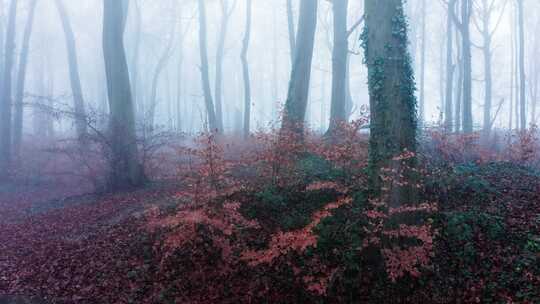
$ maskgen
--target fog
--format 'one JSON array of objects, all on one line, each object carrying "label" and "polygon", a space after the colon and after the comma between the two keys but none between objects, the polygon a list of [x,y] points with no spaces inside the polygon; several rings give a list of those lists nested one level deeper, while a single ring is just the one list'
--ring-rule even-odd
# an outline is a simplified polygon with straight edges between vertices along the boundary
[{"label": "fog", "polygon": [[[141,1],[131,1],[125,37],[125,44],[132,84],[136,86],[137,118],[142,119],[151,102],[152,83],[159,61],[172,39],[172,47],[157,81],[155,124],[163,127],[193,133],[204,129],[205,111],[200,78],[200,59],[198,53],[198,25],[196,1]],[[252,34],[247,57],[250,67],[253,88],[251,126],[252,130],[264,128],[276,118],[286,98],[291,65],[287,25],[286,1],[265,1],[257,0],[253,2]],[[68,103],[71,94],[65,40],[54,0],[38,1],[34,32],[31,37],[26,90],[26,95],[63,96]],[[75,36],[83,94],[88,107],[106,112],[106,86],[102,50],[102,2],[94,0],[64,1]],[[442,1],[427,1],[426,15],[425,122],[434,123],[440,120],[444,98],[446,22],[446,10]],[[318,23],[306,121],[316,130],[327,129],[330,113],[332,30],[331,2],[321,1],[318,16]],[[229,0],[231,15],[226,35],[223,65],[223,111],[226,133],[242,128],[239,122],[243,109],[243,85],[240,55],[245,24],[245,1]],[[505,100],[495,122],[496,127],[508,127],[511,89],[512,23],[515,18],[515,1],[494,1],[495,7],[491,21],[494,32],[492,45],[493,51],[493,100],[495,109],[501,99]],[[525,23],[527,79],[531,89],[527,92],[530,108],[537,98],[538,50],[538,36],[539,4],[535,1],[525,1]],[[351,119],[359,116],[363,107],[368,105],[367,76],[366,67],[362,64],[363,52],[359,45],[360,25],[350,37],[350,82],[354,109]],[[214,90],[216,51],[221,20],[221,1],[207,0],[208,20],[208,48],[211,85]],[[415,73],[418,87],[420,83],[422,0],[409,0],[407,12],[411,29],[411,49],[414,53]],[[484,91],[483,80],[484,69],[481,49],[473,47],[473,109],[475,126],[481,127]],[[29,2],[20,0],[18,6],[16,45],[20,48]],[[363,14],[361,1],[351,1],[348,13],[348,25],[353,25]],[[69,120],[56,120],[54,127],[58,134],[68,134],[73,131]],[[24,135],[32,134],[33,111],[29,105],[25,110]],[[476,26],[471,26],[473,44],[482,46],[482,38]],[[298,15],[298,1],[293,1],[295,20]],[[3,1],[2,8],[6,17],[7,1]],[[134,57],[137,46],[139,50],[138,59]],[[480,23],[476,14],[474,24]],[[1,18],[5,29],[6,18]],[[137,9],[141,11],[137,21]]]}]

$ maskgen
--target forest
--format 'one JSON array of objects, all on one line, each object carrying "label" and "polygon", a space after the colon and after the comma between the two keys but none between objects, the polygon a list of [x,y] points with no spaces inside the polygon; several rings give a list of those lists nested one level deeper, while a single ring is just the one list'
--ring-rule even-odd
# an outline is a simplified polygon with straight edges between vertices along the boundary
[{"label": "forest", "polygon": [[435,303],[540,304],[540,0],[0,0],[0,304],[118,303]]}]

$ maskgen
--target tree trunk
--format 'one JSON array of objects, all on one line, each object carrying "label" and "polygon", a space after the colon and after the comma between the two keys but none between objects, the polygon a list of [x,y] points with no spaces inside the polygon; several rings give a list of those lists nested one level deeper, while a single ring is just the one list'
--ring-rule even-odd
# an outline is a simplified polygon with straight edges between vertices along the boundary
[{"label": "tree trunk", "polygon": [[334,32],[333,39],[332,62],[332,84],[331,109],[329,127],[327,132],[327,136],[334,137],[336,132],[343,123],[347,120],[346,113],[347,74],[348,56],[348,35],[347,22],[348,0],[334,0],[332,5],[333,9],[333,16]]},{"label": "tree trunk", "polygon": [[69,72],[70,80],[74,103],[75,119],[76,132],[79,139],[83,139],[87,133],[86,114],[80,78],[75,38],[70,21],[64,6],[63,0],[56,0],[56,5],[58,10],[65,36],[66,46],[68,56]]},{"label": "tree trunk", "polygon": [[218,126],[220,130],[223,130],[224,123],[223,122],[223,106],[222,102],[223,92],[222,86],[223,70],[223,61],[226,37],[228,32],[228,28],[229,20],[231,13],[229,11],[228,0],[220,0],[221,10],[222,15],[220,29],[218,39],[216,55],[216,64],[215,87],[215,97],[216,117]]},{"label": "tree trunk", "polygon": [[454,82],[453,82],[455,66],[453,62],[453,39],[454,29],[453,24],[452,15],[455,10],[456,0],[450,0],[447,7],[447,23],[446,60],[446,86],[445,109],[445,127],[446,131],[451,131],[453,124],[453,98]]},{"label": "tree trunk", "polygon": [[287,5],[286,11],[287,10],[288,31],[289,45],[290,49],[291,65],[295,64],[294,63],[295,58],[296,40],[296,33],[295,26],[294,13],[293,9],[292,0],[287,0],[286,6]]},{"label": "tree trunk", "polygon": [[143,168],[139,160],[136,138],[134,111],[134,106],[132,101],[130,81],[123,40],[124,29],[123,22],[124,21],[122,3],[116,0],[104,0],[103,44],[108,93],[108,97],[110,105],[110,145],[111,150],[110,165],[110,170],[108,178],[108,185],[111,190],[118,190],[140,186],[145,182]]},{"label": "tree trunk", "polygon": [[7,178],[11,164],[12,149],[11,144],[11,127],[12,105],[12,98],[11,94],[12,90],[12,70],[14,58],[15,46],[15,33],[17,6],[17,0],[12,0],[10,4],[8,20],[6,32],[4,68],[3,72],[2,83],[0,89],[0,181]]},{"label": "tree trunk", "polygon": [[519,99],[520,109],[520,124],[521,130],[525,130],[527,128],[526,113],[526,86],[525,63],[525,46],[524,23],[524,15],[523,0],[518,0],[518,19],[519,41],[519,73],[520,89],[519,93],[520,97]]},{"label": "tree trunk", "polygon": [[472,57],[470,33],[470,24],[472,5],[472,0],[463,0],[461,11],[462,19],[461,31],[462,37],[462,46],[463,50],[462,54],[463,58],[463,133],[469,134],[473,132],[472,102]]},{"label": "tree trunk", "polygon": [[461,48],[462,42],[456,34],[457,46],[457,58],[458,76],[456,89],[455,106],[455,131],[459,133],[462,129],[462,115],[463,93],[463,77],[464,71],[462,51],[462,46]]},{"label": "tree trunk", "polygon": [[[155,119],[157,104],[157,91],[160,78],[164,69],[165,69],[172,54],[172,50],[174,45],[174,41],[176,34],[176,28],[175,24],[171,24],[167,42],[159,59],[153,74],[152,80],[150,102],[149,106],[148,121],[147,121],[149,132],[152,133],[154,129],[155,125]],[[173,12],[172,20],[175,20],[177,18]],[[171,11],[175,12],[175,8],[171,8]]]},{"label": "tree trunk", "polygon": [[[414,156],[409,158],[404,163],[394,158],[405,152],[416,153],[416,143],[417,121],[414,77],[409,53],[406,23],[403,8],[402,0],[388,0],[383,2],[370,0],[365,0],[366,27],[363,36],[363,42],[369,77],[368,81],[371,113],[369,153],[370,187],[375,194],[381,194],[382,190],[389,191],[389,207],[398,207],[404,204],[416,202],[416,193],[412,179],[415,162]],[[381,178],[385,168],[394,172],[390,179]],[[397,30],[401,35],[395,35]],[[400,177],[402,173],[405,180]]]},{"label": "tree trunk", "polygon": [[299,22],[294,59],[289,86],[288,96],[286,101],[282,127],[282,131],[291,132],[293,136],[297,136],[299,140],[303,140],[304,124],[309,92],[313,52],[317,22],[317,15],[318,1],[308,0],[302,0],[300,10]]},{"label": "tree trunk", "polygon": [[132,86],[132,96],[136,111],[137,114],[136,117],[143,118],[145,114],[144,112],[144,108],[142,105],[143,101],[138,92],[139,86],[139,69],[138,71],[140,57],[141,35],[141,24],[142,22],[141,17],[141,13],[138,1],[135,0],[133,5],[134,11],[134,28],[133,33],[134,37],[133,48],[133,52],[131,57],[130,70],[130,78]]},{"label": "tree trunk", "polygon": [[205,0],[198,0],[199,16],[199,37],[201,65],[201,77],[205,103],[206,109],[207,110],[208,126],[210,131],[219,133],[223,131],[219,127],[217,120],[210,86],[209,73],[209,69],[207,47],[207,34],[206,15]]},{"label": "tree trunk", "polygon": [[22,139],[22,135],[24,112],[24,106],[23,104],[26,75],[30,39],[32,31],[35,9],[37,0],[31,0],[27,19],[24,32],[23,39],[19,61],[15,99],[14,135],[13,147],[14,155],[18,156],[20,151],[20,147]]},{"label": "tree trunk", "polygon": [[242,45],[241,56],[242,67],[244,84],[244,105],[243,130],[244,138],[248,138],[250,131],[251,109],[251,87],[249,69],[247,55],[250,41],[251,31],[252,5],[252,0],[247,0],[246,9],[246,20],[245,31]]}]

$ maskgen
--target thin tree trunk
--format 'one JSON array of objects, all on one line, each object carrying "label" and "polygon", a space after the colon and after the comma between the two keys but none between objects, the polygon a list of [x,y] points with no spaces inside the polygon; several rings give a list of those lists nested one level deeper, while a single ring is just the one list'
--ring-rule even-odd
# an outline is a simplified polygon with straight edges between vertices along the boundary
[{"label": "thin tree trunk", "polygon": [[28,59],[29,47],[33,24],[35,9],[37,0],[32,0],[30,3],[28,15],[23,36],[23,40],[21,48],[21,53],[19,59],[19,64],[15,97],[15,106],[14,129],[14,136],[13,147],[14,155],[18,156],[20,152],[20,147],[22,139],[22,135],[24,112],[24,107],[23,103]]},{"label": "thin tree trunk", "polygon": [[104,0],[103,41],[104,56],[107,79],[108,94],[110,106],[110,139],[111,147],[110,170],[108,178],[108,185],[111,190],[117,190],[140,186],[145,182],[144,171],[139,159],[136,139],[134,109],[131,93],[131,89],[128,69],[123,40],[124,30],[123,4],[116,0]]},{"label": "thin tree trunk", "polygon": [[130,70],[130,78],[132,86],[132,96],[136,111],[137,114],[136,117],[144,117],[144,107],[142,106],[143,100],[140,98],[138,90],[139,88],[139,63],[140,57],[141,35],[141,24],[142,22],[141,17],[141,13],[138,0],[135,0],[133,5],[134,9],[134,28],[133,33],[134,37],[133,48],[133,52],[131,57]]},{"label": "thin tree trunk", "polygon": [[[368,69],[368,79],[371,115],[370,131],[370,158],[369,162],[370,178],[370,187],[376,195],[387,188],[389,194],[388,203],[390,207],[398,207],[407,203],[415,203],[417,199],[413,180],[413,174],[415,163],[414,157],[408,158],[406,167],[395,157],[405,152],[416,153],[416,145],[417,121],[414,77],[408,47],[407,29],[401,0],[389,0],[382,2],[370,0],[365,0],[366,26],[364,37],[365,56]],[[394,171],[394,176],[388,179],[381,178],[384,168]],[[405,35],[395,35],[396,30]],[[399,178],[402,174],[406,179]]]},{"label": "thin tree trunk", "polygon": [[454,121],[453,116],[453,99],[454,81],[453,83],[455,66],[453,61],[453,49],[454,45],[453,40],[454,29],[452,17],[452,12],[456,12],[455,11],[456,0],[450,0],[448,4],[447,11],[447,23],[446,60],[446,86],[445,109],[445,129],[451,132]]},{"label": "thin tree trunk", "polygon": [[285,110],[282,127],[282,136],[287,132],[292,132],[292,135],[298,137],[299,141],[303,139],[304,125],[309,92],[315,35],[317,23],[317,15],[318,1],[308,0],[302,0],[300,10],[298,33],[296,43],[294,62],[292,69],[287,100],[285,106]]},{"label": "thin tree trunk", "polygon": [[348,0],[334,0],[332,5],[333,9],[333,17],[334,31],[333,38],[332,61],[332,85],[331,108],[329,127],[327,132],[327,136],[334,137],[341,124],[346,121],[346,105],[348,57],[348,35],[347,22]]},{"label": "thin tree trunk", "polygon": [[463,93],[463,79],[464,69],[463,65],[462,46],[461,48],[462,43],[461,39],[458,39],[457,42],[458,47],[457,48],[458,52],[457,56],[458,56],[457,64],[458,68],[458,78],[456,90],[456,100],[455,107],[456,111],[455,116],[455,131],[459,133],[462,131],[463,122],[462,121],[462,115]]},{"label": "thin tree trunk", "polygon": [[12,149],[11,144],[11,127],[12,105],[12,98],[11,94],[12,90],[12,69],[14,62],[16,21],[17,5],[18,0],[12,0],[10,4],[8,20],[6,32],[5,50],[4,55],[5,56],[2,83],[0,90],[0,181],[7,178],[11,164]]},{"label": "thin tree trunk", "polygon": [[526,113],[526,86],[525,63],[525,45],[524,22],[524,15],[523,0],[518,0],[518,18],[519,40],[519,68],[520,90],[519,92],[520,96],[519,100],[520,106],[520,125],[522,130],[525,130],[527,128]]},{"label": "thin tree trunk", "polygon": [[473,132],[472,100],[472,57],[470,33],[470,24],[472,5],[472,0],[463,0],[461,13],[462,15],[462,24],[461,28],[463,44],[462,43],[463,53],[462,51],[464,72],[463,77],[463,129],[464,133],[469,134]]},{"label": "thin tree trunk", "polygon": [[242,67],[244,84],[244,113],[243,122],[244,120],[243,128],[244,138],[248,138],[250,131],[251,109],[251,87],[249,69],[247,55],[250,41],[251,31],[252,7],[252,0],[247,0],[246,9],[246,20],[245,31],[242,45],[241,56]]},{"label": "thin tree trunk", "polygon": [[64,4],[62,0],[56,0],[56,4],[64,32],[67,52],[68,56],[69,72],[71,87],[73,96],[75,115],[75,123],[77,135],[79,139],[83,139],[87,135],[87,130],[85,106],[82,90],[80,78],[75,37]]},{"label": "thin tree trunk", "polygon": [[210,131],[220,133],[223,131],[219,127],[217,120],[210,86],[209,73],[209,69],[207,49],[207,36],[206,13],[205,0],[198,0],[199,16],[199,39],[200,49],[199,47],[201,62],[201,77],[205,103],[206,109],[207,110],[208,126]]},{"label": "thin tree trunk", "polygon": [[215,87],[215,97],[216,117],[218,126],[220,130],[223,130],[223,107],[222,103],[223,91],[222,87],[223,69],[223,60],[225,47],[225,43],[228,30],[229,19],[232,11],[229,12],[228,0],[220,0],[221,10],[222,15],[220,29],[218,39],[216,57],[216,64]]}]

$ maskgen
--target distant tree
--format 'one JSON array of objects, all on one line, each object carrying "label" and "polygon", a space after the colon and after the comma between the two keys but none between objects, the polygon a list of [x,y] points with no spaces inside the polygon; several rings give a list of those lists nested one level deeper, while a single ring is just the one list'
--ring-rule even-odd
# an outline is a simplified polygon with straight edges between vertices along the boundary
[{"label": "distant tree", "polygon": [[170,59],[173,53],[173,48],[176,36],[176,1],[171,1],[169,8],[169,12],[171,12],[168,28],[169,32],[164,38],[166,39],[166,43],[165,43],[153,73],[150,96],[149,105],[148,121],[147,121],[150,133],[153,130],[155,123],[156,110],[158,101],[157,100],[157,94],[158,86],[160,78]]},{"label": "distant tree", "polygon": [[63,0],[56,0],[56,5],[60,18],[65,37],[66,46],[68,58],[69,74],[74,103],[75,121],[75,125],[78,138],[82,139],[86,136],[87,132],[86,113],[80,77],[77,53],[76,40],[71,25],[70,20],[64,5]]},{"label": "distant tree", "polygon": [[525,44],[524,13],[523,0],[517,0],[518,20],[518,29],[519,33],[518,36],[519,46],[518,44],[519,52],[518,60],[519,70],[519,96],[520,128],[523,130],[527,128],[526,103],[526,84],[525,59]]},{"label": "distant tree", "polygon": [[251,33],[252,6],[252,0],[247,0],[246,9],[246,20],[245,31],[243,40],[242,44],[241,57],[243,76],[244,82],[244,121],[243,127],[244,133],[244,138],[248,138],[250,131],[251,109],[251,86],[249,70],[249,65],[247,55],[250,41]]},{"label": "distant tree", "polygon": [[18,156],[20,148],[22,137],[24,110],[23,102],[25,86],[29,49],[30,39],[32,32],[34,16],[37,0],[31,0],[23,36],[23,38],[19,60],[15,98],[15,107],[13,148],[14,154]]},{"label": "distant tree", "polygon": [[[484,136],[488,138],[492,127],[492,98],[493,92],[492,59],[493,55],[492,44],[493,36],[498,28],[504,12],[504,7],[502,7],[499,17],[495,21],[494,26],[492,26],[493,13],[498,7],[496,4],[498,0],[480,0],[476,7],[476,18],[473,19],[477,30],[481,33],[482,39],[482,44],[479,46],[482,51],[484,59],[484,106],[483,129]],[[504,5],[506,5],[506,1],[504,1]]]},{"label": "distant tree", "polygon": [[463,132],[469,134],[473,132],[472,100],[472,48],[470,31],[471,15],[472,17],[473,0],[461,0],[461,18],[457,18],[456,14],[452,14],[455,23],[461,35],[462,61],[462,71],[463,75],[462,84],[462,106]]},{"label": "distant tree", "polygon": [[303,136],[305,119],[310,83],[312,62],[316,28],[317,24],[317,15],[318,1],[308,0],[302,0],[300,8],[299,21],[294,60],[289,86],[288,95],[285,106],[282,127],[282,131],[290,131],[301,139]]},{"label": "distant tree", "polygon": [[[369,163],[370,187],[375,194],[381,193],[382,189],[387,189],[389,196],[389,207],[396,207],[406,203],[416,203],[416,193],[413,178],[413,171],[415,163],[417,120],[414,77],[408,47],[407,23],[404,14],[403,2],[399,0],[387,0],[383,2],[370,0],[365,0],[365,7],[366,25],[362,37],[365,54],[365,59],[368,69],[368,81],[371,113],[369,149]],[[414,153],[406,162],[408,168],[404,168],[403,163],[395,158],[405,153]],[[385,168],[392,174],[391,178],[381,178]],[[404,173],[405,181],[399,175]]]},{"label": "distant tree", "polygon": [[446,73],[445,96],[445,107],[444,111],[445,123],[445,129],[450,132],[454,123],[453,108],[453,102],[454,98],[453,94],[454,88],[454,75],[455,67],[453,55],[453,51],[454,45],[453,41],[454,31],[454,26],[452,16],[452,14],[455,14],[456,4],[456,0],[448,0],[446,7],[447,11],[446,30]]},{"label": "distant tree", "polygon": [[6,29],[6,35],[4,56],[4,67],[2,79],[2,83],[0,87],[0,180],[6,179],[8,175],[11,164],[12,150],[11,142],[12,140],[11,132],[12,106],[12,69],[14,62],[15,40],[17,5],[18,0],[11,0],[9,10],[8,21]]},{"label": "distant tree", "polygon": [[212,94],[210,86],[207,41],[207,22],[205,0],[198,0],[199,18],[199,48],[201,63],[201,77],[205,104],[207,112],[208,126],[210,131],[219,133],[223,131],[219,127],[216,115]]},{"label": "distant tree", "polygon": [[218,125],[219,129],[223,130],[223,104],[222,100],[223,96],[223,91],[222,87],[223,83],[223,63],[225,48],[225,44],[228,31],[229,20],[232,13],[236,4],[236,0],[235,0],[231,7],[229,7],[229,0],[220,0],[221,13],[221,17],[220,28],[218,38],[216,54],[216,70],[214,92],[215,97],[216,115]]},{"label": "distant tree", "polygon": [[140,186],[145,182],[144,172],[139,160],[135,128],[134,107],[131,94],[131,89],[123,39],[124,33],[124,9],[121,1],[113,0],[104,0],[103,39],[103,50],[107,82],[110,111],[110,144],[111,148],[110,167],[108,179],[108,187],[112,190],[118,190]]}]

